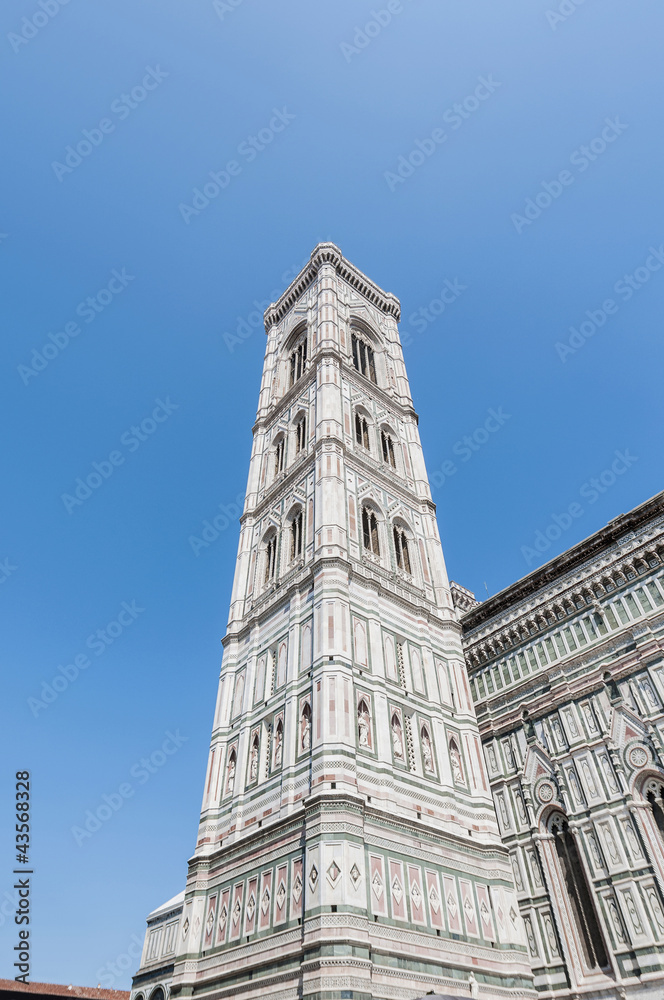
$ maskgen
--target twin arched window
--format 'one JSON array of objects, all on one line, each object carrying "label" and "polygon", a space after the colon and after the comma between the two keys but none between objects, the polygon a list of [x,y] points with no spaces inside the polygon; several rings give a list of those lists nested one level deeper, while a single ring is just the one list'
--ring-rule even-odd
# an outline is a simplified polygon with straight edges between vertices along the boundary
[{"label": "twin arched window", "polygon": [[393,528],[393,535],[397,567],[403,570],[409,574],[413,573],[412,572],[407,539],[405,531],[400,526],[396,525]]},{"label": "twin arched window", "polygon": [[265,553],[265,570],[264,581],[266,585],[275,579],[276,571],[277,541],[277,535],[274,533],[267,538]]},{"label": "twin arched window", "polygon": [[291,520],[291,542],[290,555],[291,561],[297,559],[302,555],[303,547],[302,532],[303,534],[303,515],[301,510],[298,510]]},{"label": "twin arched window", "polygon": [[375,384],[377,384],[374,351],[372,347],[354,331],[351,334],[353,363],[356,370]]},{"label": "twin arched window", "polygon": [[355,415],[355,436],[356,442],[368,451],[370,450],[370,444],[367,418],[361,413],[358,410]]},{"label": "twin arched window", "polygon": [[274,471],[275,477],[285,470],[285,439],[283,435],[277,439],[275,446],[275,464]]},{"label": "twin arched window", "polygon": [[380,551],[378,531],[378,523],[375,512],[367,506],[363,506],[362,511],[362,532],[364,549],[378,558],[380,555]]},{"label": "twin arched window", "polygon": [[297,342],[290,354],[290,386],[294,385],[305,372],[307,365],[307,336],[306,331]]},{"label": "twin arched window", "polygon": [[389,464],[396,469],[396,463],[394,449],[391,435],[385,430],[381,430],[381,439],[383,459],[386,464]]},{"label": "twin arched window", "polygon": [[[364,550],[376,557],[380,557],[380,548],[378,518],[373,508],[363,504],[361,517],[362,527],[362,541]],[[397,568],[412,576],[412,566],[408,540],[406,531],[400,524],[393,524],[393,541]]]},{"label": "twin arched window", "polygon": [[306,441],[306,418],[303,413],[297,420],[295,426],[295,451],[297,455],[304,450]]},{"label": "twin arched window", "polygon": [[[289,517],[290,546],[288,552],[282,550],[282,559],[290,558],[291,562],[302,557],[304,550],[304,519],[302,510],[298,505]],[[264,572],[263,581],[266,586],[276,580],[277,570],[277,560],[280,534],[272,527],[269,532],[264,538],[263,542],[264,548]]]}]

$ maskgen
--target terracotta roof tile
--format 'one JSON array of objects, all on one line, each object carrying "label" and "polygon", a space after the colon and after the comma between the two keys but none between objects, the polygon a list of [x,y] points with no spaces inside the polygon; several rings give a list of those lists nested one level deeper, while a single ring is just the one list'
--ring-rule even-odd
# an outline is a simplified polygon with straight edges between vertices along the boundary
[{"label": "terracotta roof tile", "polygon": [[0,992],[7,991],[18,993],[46,996],[78,997],[82,1000],[127,1000],[131,994],[127,991],[57,984],[32,982],[26,983],[18,982],[12,979],[0,979]]}]

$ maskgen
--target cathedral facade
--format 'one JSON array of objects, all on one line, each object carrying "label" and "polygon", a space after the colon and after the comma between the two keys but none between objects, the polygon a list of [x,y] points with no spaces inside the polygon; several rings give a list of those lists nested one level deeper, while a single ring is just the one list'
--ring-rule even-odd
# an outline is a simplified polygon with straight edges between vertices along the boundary
[{"label": "cathedral facade", "polygon": [[537,990],[546,996],[664,997],[664,494],[659,494],[502,592],[478,605],[467,591],[454,591],[462,622],[467,665],[501,836],[509,851]]},{"label": "cathedral facade", "polygon": [[267,345],[197,840],[183,893],[150,913],[141,964],[133,983],[132,1000],[258,1000],[411,1000],[429,993],[458,997],[505,998],[642,996],[662,983],[664,830],[658,712],[664,692],[656,657],[663,592],[657,578],[662,559],[656,536],[664,516],[661,497],[482,605],[447,577],[398,331],[399,305],[329,244],[319,244],[301,273],[265,315]]}]

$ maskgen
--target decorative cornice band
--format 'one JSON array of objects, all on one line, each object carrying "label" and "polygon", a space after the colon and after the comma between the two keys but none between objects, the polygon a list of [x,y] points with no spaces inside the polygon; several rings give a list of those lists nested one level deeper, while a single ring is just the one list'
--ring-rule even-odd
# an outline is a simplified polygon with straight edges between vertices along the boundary
[{"label": "decorative cornice band", "polygon": [[400,319],[400,302],[393,294],[385,292],[351,263],[343,257],[340,249],[334,243],[319,243],[312,252],[310,261],[284,292],[276,303],[272,303],[265,312],[264,319],[266,332],[284,317],[307,288],[313,283],[321,267],[325,265],[332,265],[340,276],[384,313],[394,317],[398,323]]}]

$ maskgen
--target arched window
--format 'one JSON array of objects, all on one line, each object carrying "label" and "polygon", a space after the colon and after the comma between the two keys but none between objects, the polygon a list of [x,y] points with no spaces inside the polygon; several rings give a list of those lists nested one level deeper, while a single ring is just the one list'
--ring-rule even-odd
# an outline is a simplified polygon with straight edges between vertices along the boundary
[{"label": "arched window", "polygon": [[649,803],[655,823],[664,842],[664,788],[655,784],[655,782],[650,782],[646,794],[646,798]]},{"label": "arched window", "polygon": [[351,333],[353,362],[355,369],[375,384],[377,383],[375,367],[374,351],[367,343],[354,332]]},{"label": "arched window", "polygon": [[285,439],[283,435],[276,440],[274,453],[275,457],[274,472],[275,477],[279,475],[284,470],[285,458]]},{"label": "arched window", "polygon": [[291,352],[290,357],[290,386],[294,385],[300,378],[306,369],[307,363],[307,337],[305,333],[297,343]]},{"label": "arched window", "polygon": [[298,558],[302,555],[303,547],[302,535],[303,533],[303,515],[300,509],[293,517],[291,521],[291,544],[290,555],[291,561]]},{"label": "arched window", "polygon": [[393,534],[397,567],[403,570],[409,574],[412,574],[407,538],[403,529],[396,525],[393,528]]},{"label": "arched window", "polygon": [[356,411],[355,418],[355,434],[356,442],[366,449],[370,451],[370,443],[369,438],[368,423],[366,417],[362,414]]},{"label": "arched window", "polygon": [[383,459],[386,464],[389,464],[396,469],[396,465],[394,449],[391,435],[386,430],[381,430],[381,439]]},{"label": "arched window", "polygon": [[270,536],[266,542],[265,555],[265,567],[264,582],[268,583],[275,578],[276,568],[277,538],[275,533]]},{"label": "arched window", "polygon": [[306,418],[303,413],[298,419],[295,425],[295,452],[298,454],[305,449],[306,429]]},{"label": "arched window", "polygon": [[375,512],[370,508],[363,506],[362,511],[362,521],[363,543],[364,549],[369,552],[378,557],[380,555],[378,531],[378,524]]},{"label": "arched window", "polygon": [[579,940],[588,969],[604,968],[609,964],[601,930],[592,901],[591,893],[582,864],[575,839],[570,830],[566,819],[562,814],[556,813],[549,822],[549,828],[554,837],[556,851],[568,899],[574,918]]}]

